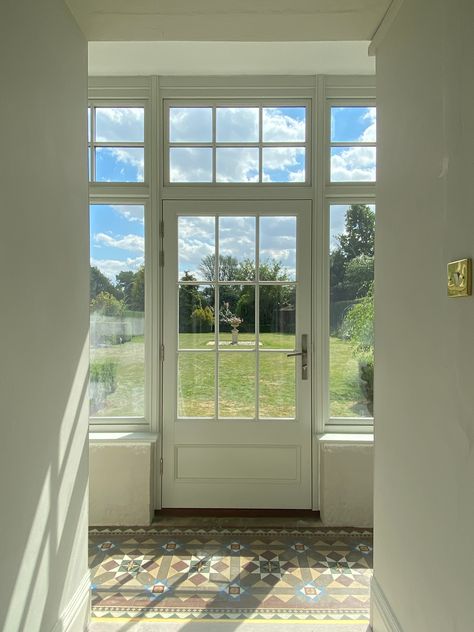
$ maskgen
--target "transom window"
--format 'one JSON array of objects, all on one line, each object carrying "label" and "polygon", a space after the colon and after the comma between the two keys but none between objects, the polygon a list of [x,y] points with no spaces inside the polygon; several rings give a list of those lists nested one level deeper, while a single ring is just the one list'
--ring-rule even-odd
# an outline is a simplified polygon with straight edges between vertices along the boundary
[{"label": "transom window", "polygon": [[374,182],[376,178],[376,108],[364,106],[331,106],[330,111],[330,182]]},{"label": "transom window", "polygon": [[286,104],[278,105],[261,103],[242,105],[168,104],[166,112],[168,171],[166,179],[168,183],[307,183],[309,179],[308,156],[309,120],[307,104]]},{"label": "transom window", "polygon": [[89,109],[89,177],[92,182],[126,183],[137,182],[144,182],[144,149],[145,141],[144,118],[144,107],[106,106],[92,105]]}]

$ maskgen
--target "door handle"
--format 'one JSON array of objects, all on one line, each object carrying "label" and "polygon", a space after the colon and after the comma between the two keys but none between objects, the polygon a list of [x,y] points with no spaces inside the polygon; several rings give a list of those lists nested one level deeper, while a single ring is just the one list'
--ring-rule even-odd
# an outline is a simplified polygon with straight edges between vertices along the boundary
[{"label": "door handle", "polygon": [[308,334],[302,334],[301,339],[301,350],[299,351],[291,352],[287,354],[287,357],[301,356],[301,380],[308,380]]}]

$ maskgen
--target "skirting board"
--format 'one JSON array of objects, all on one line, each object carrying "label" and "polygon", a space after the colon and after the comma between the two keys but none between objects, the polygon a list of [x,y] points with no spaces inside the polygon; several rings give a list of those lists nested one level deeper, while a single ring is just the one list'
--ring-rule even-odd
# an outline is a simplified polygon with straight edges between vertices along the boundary
[{"label": "skirting board", "polygon": [[70,601],[67,605],[53,629],[52,632],[83,632],[88,629],[90,617],[90,574],[88,571],[84,576]]},{"label": "skirting board", "polygon": [[401,627],[382,589],[374,576],[371,582],[371,625],[373,632],[403,632]]}]

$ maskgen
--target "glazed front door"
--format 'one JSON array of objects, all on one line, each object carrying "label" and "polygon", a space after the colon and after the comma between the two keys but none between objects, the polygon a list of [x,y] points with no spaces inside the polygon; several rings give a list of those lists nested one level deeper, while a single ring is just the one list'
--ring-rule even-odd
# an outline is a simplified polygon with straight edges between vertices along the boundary
[{"label": "glazed front door", "polygon": [[172,508],[311,508],[311,215],[310,202],[207,202],[169,201],[164,203],[164,289],[163,322],[164,357],[163,364],[163,445],[162,506]]}]

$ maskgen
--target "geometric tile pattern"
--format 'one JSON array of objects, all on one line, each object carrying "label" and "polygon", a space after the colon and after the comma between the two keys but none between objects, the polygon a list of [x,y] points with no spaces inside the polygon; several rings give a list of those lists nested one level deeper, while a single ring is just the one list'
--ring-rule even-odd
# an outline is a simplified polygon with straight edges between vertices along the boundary
[{"label": "geometric tile pattern", "polygon": [[367,621],[369,614],[369,584],[372,573],[372,530],[318,528],[296,529],[286,528],[190,529],[150,528],[114,529],[96,528],[90,530],[90,560],[92,591],[92,614],[95,619],[108,618],[158,620],[193,619],[224,620],[306,620]]}]

